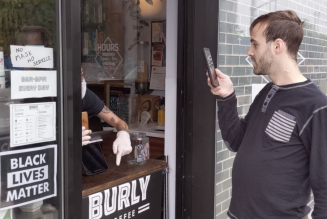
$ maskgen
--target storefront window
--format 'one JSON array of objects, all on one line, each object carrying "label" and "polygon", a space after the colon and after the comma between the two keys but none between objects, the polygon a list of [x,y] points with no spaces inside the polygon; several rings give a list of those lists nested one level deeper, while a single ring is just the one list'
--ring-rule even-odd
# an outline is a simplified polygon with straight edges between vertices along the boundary
[{"label": "storefront window", "polygon": [[[220,70],[231,77],[237,97],[238,103],[237,108],[239,116],[244,117],[247,113],[254,97],[252,91],[254,84],[265,84],[270,81],[268,77],[264,76],[254,76],[253,69],[247,61],[247,57],[246,53],[250,45],[250,39],[249,28],[252,21],[260,15],[274,11],[290,9],[295,11],[298,15],[305,23],[304,37],[297,58],[300,70],[304,76],[310,79],[326,93],[326,87],[325,83],[327,76],[327,63],[326,59],[327,53],[327,30],[326,26],[327,16],[326,6],[320,1],[293,1],[289,0],[281,1],[277,0],[271,1],[237,1],[221,0],[219,12],[219,27],[218,66]],[[232,170],[235,153],[230,152],[224,144],[221,137],[219,128],[218,131],[216,149],[217,153],[216,160],[216,218],[227,218],[226,212],[228,211],[231,195],[232,186],[231,181]],[[309,205],[314,204],[310,201]]]},{"label": "storefront window", "polygon": [[[165,91],[166,65],[166,21],[166,2],[161,0],[151,1],[136,1],[132,0],[124,1],[119,0],[105,1],[104,0],[94,1],[87,0],[83,2],[82,13],[81,39],[82,43],[81,58],[83,73],[88,89],[92,91],[104,102],[106,106],[120,118],[126,122],[130,130],[134,131],[138,131],[150,128],[151,132],[156,137],[164,138],[164,113]],[[101,129],[112,130],[112,125],[108,122],[102,121],[101,126],[92,127],[93,131]],[[96,118],[92,118],[90,123],[95,123]]]},{"label": "storefront window", "polygon": [[0,218],[41,218],[45,217],[60,218],[62,203],[60,197],[62,190],[60,176],[61,171],[58,167],[61,163],[60,127],[58,126],[61,115],[59,108],[60,102],[59,76],[60,76],[58,56],[59,46],[56,18],[56,0],[50,0],[12,1],[0,1],[0,167],[1,187]]},{"label": "storefront window", "polygon": [[[165,32],[166,22],[166,1],[162,0],[147,1],[143,0],[109,0],[85,0],[82,5],[81,28],[81,65],[87,89],[83,98],[83,111],[88,113],[89,130],[92,129],[91,140],[96,133],[105,132],[98,146],[96,157],[100,154],[104,165],[89,165],[92,160],[98,164],[100,159],[95,159],[95,153],[91,153],[95,143],[86,144],[83,148],[83,188],[82,192],[83,202],[83,218],[87,218],[90,214],[94,218],[121,218],[125,217],[146,218],[161,218],[162,185],[164,174],[154,169],[165,167],[164,154],[165,123],[164,118],[166,66],[165,56],[166,50]],[[118,144],[123,147],[125,142],[131,142],[132,152],[117,160],[118,153],[113,150],[113,145]],[[94,102],[99,103],[100,109],[93,111],[89,109],[96,104],[91,104],[87,98],[92,95]],[[120,135],[124,136],[124,142],[114,142],[119,141]],[[117,123],[122,121],[124,122],[124,129]],[[123,196],[126,201],[120,201]],[[112,115],[116,114],[118,118]]]}]

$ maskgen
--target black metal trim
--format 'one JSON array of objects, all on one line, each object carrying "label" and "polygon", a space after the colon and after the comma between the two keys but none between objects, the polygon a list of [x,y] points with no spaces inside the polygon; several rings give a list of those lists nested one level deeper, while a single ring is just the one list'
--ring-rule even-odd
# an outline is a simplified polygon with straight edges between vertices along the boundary
[{"label": "black metal trim", "polygon": [[82,155],[81,144],[81,113],[82,109],[81,102],[81,85],[80,81],[81,57],[81,27],[80,12],[81,0],[61,0],[61,11],[62,13],[57,16],[61,16],[62,46],[62,63],[63,99],[63,137],[64,163],[64,218],[74,219],[78,219],[82,218],[82,213],[81,209],[82,203],[82,166],[81,159]]},{"label": "black metal trim", "polygon": [[185,0],[178,0],[178,42],[177,55],[178,59],[177,61],[178,65],[177,66],[177,120],[176,124],[178,128],[176,130],[176,173],[175,208],[175,218],[183,218],[183,198],[185,194],[183,175],[185,173],[184,166],[184,134],[185,124],[183,111],[185,96],[183,90],[185,86],[185,81],[183,80],[185,73],[184,67],[185,69],[186,65],[184,64],[185,54],[185,48],[184,41],[186,29],[185,12]]},{"label": "black metal trim", "polygon": [[[62,176],[62,172],[63,168],[62,161],[63,157],[61,156],[62,152],[61,142],[63,137],[60,132],[61,127],[62,127],[61,120],[62,113],[60,110],[62,106],[62,100],[61,95],[62,91],[60,89],[60,82],[62,79],[60,73],[61,64],[60,59],[61,61],[61,56],[59,52],[56,52],[56,60],[57,60],[55,68],[57,69],[57,100],[56,104],[57,108],[57,132],[59,132],[57,135],[58,136],[57,141],[57,199],[56,201],[58,213],[60,215],[64,214],[63,213],[64,206],[62,205],[64,200],[62,195],[63,188],[64,190],[64,186],[62,183],[63,178]],[[60,6],[61,4],[60,0],[56,0],[56,42],[57,40],[56,46],[56,50],[59,51],[61,50],[59,40],[61,39],[60,30],[60,18],[61,10]]]},{"label": "black metal trim", "polygon": [[177,121],[176,176],[176,218],[214,218],[215,214],[215,155],[216,115],[216,104],[215,97],[212,95],[208,86],[205,74],[206,70],[202,49],[206,47],[210,48],[212,54],[213,60],[217,60],[218,38],[218,21],[219,1],[213,0],[179,0],[179,13],[178,22],[179,26],[178,35],[178,58],[177,93]]}]

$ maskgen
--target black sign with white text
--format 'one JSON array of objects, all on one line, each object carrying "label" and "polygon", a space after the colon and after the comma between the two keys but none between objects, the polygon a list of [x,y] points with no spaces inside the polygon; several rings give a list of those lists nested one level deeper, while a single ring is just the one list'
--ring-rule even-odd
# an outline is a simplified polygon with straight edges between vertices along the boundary
[{"label": "black sign with white text", "polygon": [[48,146],[18,150],[8,151],[0,153],[0,167],[1,195],[0,210],[8,209],[31,203],[55,196],[57,191],[56,179],[57,169],[57,156],[56,145],[50,145]]},{"label": "black sign with white text", "polygon": [[82,208],[83,213],[82,219],[143,219],[147,218],[156,219],[160,219],[162,211],[163,191],[163,184],[164,176],[161,170],[154,173],[119,185],[94,194],[88,196],[83,198],[82,203],[83,207]]}]

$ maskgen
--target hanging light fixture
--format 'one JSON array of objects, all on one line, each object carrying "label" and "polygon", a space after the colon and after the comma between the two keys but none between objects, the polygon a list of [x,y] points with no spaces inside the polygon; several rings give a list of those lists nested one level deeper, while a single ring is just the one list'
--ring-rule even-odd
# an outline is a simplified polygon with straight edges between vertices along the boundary
[{"label": "hanging light fixture", "polygon": [[166,0],[139,0],[140,2],[139,6],[141,11],[140,12],[140,19],[151,21],[157,21],[166,20]]}]

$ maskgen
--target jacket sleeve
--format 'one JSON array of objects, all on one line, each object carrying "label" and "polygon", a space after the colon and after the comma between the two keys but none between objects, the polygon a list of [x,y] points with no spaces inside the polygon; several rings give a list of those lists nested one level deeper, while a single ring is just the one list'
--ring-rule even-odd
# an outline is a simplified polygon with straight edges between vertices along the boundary
[{"label": "jacket sleeve", "polygon": [[218,119],[220,130],[221,128],[222,137],[228,149],[234,152],[237,152],[241,143],[246,129],[247,121],[247,115],[244,120],[239,118],[237,110],[237,100],[235,92],[225,98],[217,97],[218,113]]},{"label": "jacket sleeve", "polygon": [[300,136],[309,154],[310,158],[310,182],[314,197],[314,210],[312,216],[313,219],[327,219],[327,158],[326,160],[327,152],[327,106],[321,108],[316,110],[310,118],[309,118],[300,132]]}]

